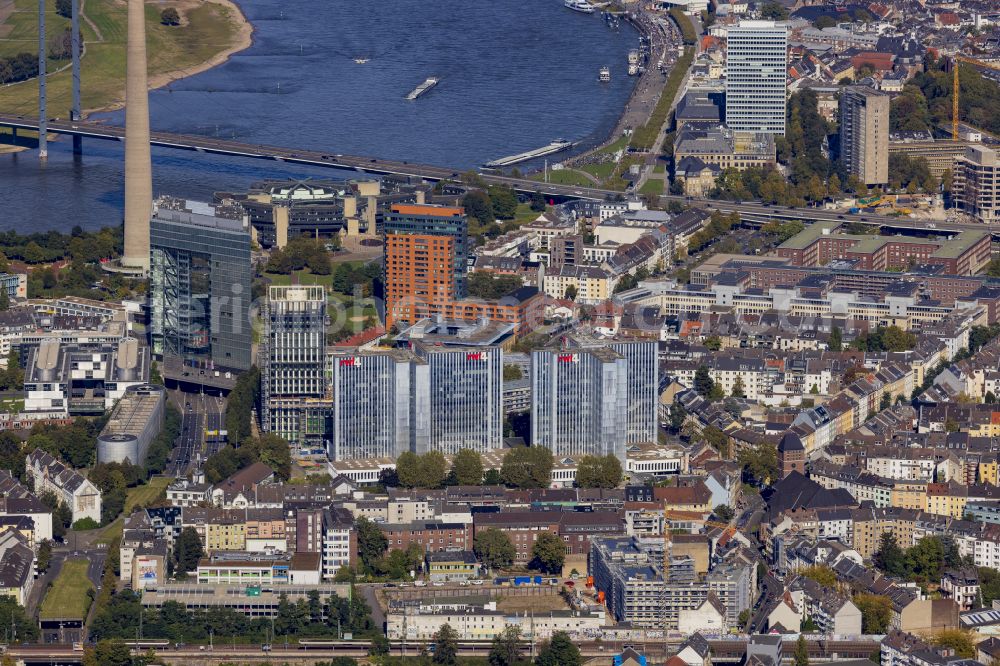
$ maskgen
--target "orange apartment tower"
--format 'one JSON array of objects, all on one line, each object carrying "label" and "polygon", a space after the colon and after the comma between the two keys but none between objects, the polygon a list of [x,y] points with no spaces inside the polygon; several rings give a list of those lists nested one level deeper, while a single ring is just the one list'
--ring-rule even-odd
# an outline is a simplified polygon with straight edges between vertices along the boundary
[{"label": "orange apartment tower", "polygon": [[418,204],[394,204],[383,223],[384,257],[384,275],[387,327],[396,323],[410,324],[434,312],[441,312],[444,305],[465,295],[465,278],[468,242],[467,219],[463,208]]}]

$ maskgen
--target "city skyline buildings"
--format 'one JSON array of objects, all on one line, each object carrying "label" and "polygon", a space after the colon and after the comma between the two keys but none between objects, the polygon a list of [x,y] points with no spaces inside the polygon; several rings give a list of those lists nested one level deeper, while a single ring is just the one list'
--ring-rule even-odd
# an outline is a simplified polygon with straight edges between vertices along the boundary
[{"label": "city skyline buildings", "polygon": [[624,462],[628,445],[656,441],[657,377],[656,343],[651,342],[605,343],[576,344],[564,348],[533,351],[531,357],[531,415],[531,443],[552,449],[553,455],[614,455]]},{"label": "city skyline buildings", "polygon": [[333,405],[331,410],[332,434],[329,454],[332,460],[379,457],[396,457],[407,450],[421,454],[431,451],[453,454],[465,447],[482,453],[502,447],[502,419],[503,351],[498,347],[439,347],[415,343],[408,349],[355,350],[331,354],[330,361]]},{"label": "city skyline buildings", "polygon": [[465,296],[465,277],[468,248],[468,225],[464,208],[423,204],[393,204],[382,224],[386,311],[387,326],[397,322],[412,323],[427,315],[429,306],[439,306]]}]

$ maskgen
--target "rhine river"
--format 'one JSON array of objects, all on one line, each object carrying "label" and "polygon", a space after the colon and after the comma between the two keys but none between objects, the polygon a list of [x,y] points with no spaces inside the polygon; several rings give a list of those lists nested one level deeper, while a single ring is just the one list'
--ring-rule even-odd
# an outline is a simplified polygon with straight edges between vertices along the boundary
[{"label": "rhine river", "polygon": [[[635,80],[626,76],[626,54],[639,43],[636,31],[624,23],[614,32],[598,14],[584,15],[565,8],[558,0],[255,0],[241,5],[255,27],[254,44],[218,67],[150,93],[151,127],[156,130],[215,135],[251,142],[471,168],[495,158],[543,146],[557,137],[592,145],[606,138],[627,100]],[[49,143],[49,163],[40,167],[35,150],[0,156],[0,184],[4,193],[0,229],[68,231],[74,224],[89,228],[120,224],[123,206],[123,149],[119,143],[84,139],[84,156],[74,160],[69,139]],[[343,172],[153,148],[154,193],[208,199],[217,190],[241,190],[257,179],[349,176]],[[414,102],[404,96],[428,76],[440,77],[439,85]],[[598,83],[598,71],[605,64],[612,69],[612,82]],[[123,125],[124,111],[94,116]]]}]

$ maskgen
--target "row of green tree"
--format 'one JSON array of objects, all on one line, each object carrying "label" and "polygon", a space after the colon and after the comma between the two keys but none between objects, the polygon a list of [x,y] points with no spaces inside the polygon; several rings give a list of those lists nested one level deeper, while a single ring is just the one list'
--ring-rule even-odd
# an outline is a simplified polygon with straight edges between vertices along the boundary
[{"label": "row of green tree", "polygon": [[709,223],[703,228],[691,236],[688,243],[688,253],[692,254],[703,249],[718,240],[728,235],[736,227],[740,224],[740,217],[738,213],[724,214],[716,211],[712,213]]},{"label": "row of green tree", "polygon": [[[24,376],[20,361],[20,356],[16,351],[12,350],[8,356],[6,367],[0,370],[0,390],[5,391],[20,391],[23,387],[23,380]],[[5,289],[0,289],[0,298],[7,295]]]},{"label": "row of green tree", "polygon": [[38,72],[38,59],[36,55],[22,52],[14,56],[4,58],[0,58],[0,84],[6,84],[25,80],[37,76]]},{"label": "row of green tree", "polygon": [[669,116],[675,98],[694,58],[694,47],[686,47],[683,53],[673,67],[661,92],[656,105],[647,122],[634,130],[629,141],[629,146],[635,151],[648,151],[653,148]]},{"label": "row of green tree", "polygon": [[[494,185],[483,188],[473,189],[467,192],[461,201],[468,217],[473,219],[483,226],[492,224],[498,219],[512,219],[517,215],[518,201],[516,192],[511,187],[500,185]],[[542,200],[542,210],[544,210],[544,200]]]},{"label": "row of green tree", "polygon": [[204,468],[207,480],[211,483],[217,483],[256,462],[261,462],[275,471],[276,476],[283,480],[288,480],[291,475],[291,454],[288,442],[279,436],[272,434],[264,434],[257,438],[248,438],[243,440],[238,447],[228,444],[212,455],[205,461]]},{"label": "row of green tree", "polygon": [[335,291],[345,295],[352,296],[358,295],[362,298],[368,298],[374,295],[376,290],[375,284],[382,279],[382,266],[375,262],[365,263],[339,262],[333,272],[331,286]]},{"label": "row of green tree", "polygon": [[[514,488],[544,488],[549,486],[555,458],[547,447],[514,447],[505,454],[500,470],[493,469],[485,470],[480,454],[470,449],[461,449],[454,455],[450,470],[443,454],[433,451],[421,455],[406,451],[397,458],[395,472],[384,475],[382,480],[385,485],[430,489],[459,485],[504,485]],[[577,460],[576,485],[583,488],[614,488],[620,484],[623,476],[621,463],[616,456],[611,454],[603,456],[584,455]]]},{"label": "row of green tree", "polygon": [[860,351],[875,352],[900,352],[912,350],[916,345],[917,339],[915,334],[903,330],[896,325],[889,326],[879,326],[873,329],[860,333],[851,344],[852,348]]},{"label": "row of green tree", "polygon": [[888,575],[898,578],[924,584],[937,582],[946,568],[960,567],[967,563],[960,553],[957,545],[950,535],[924,537],[911,547],[904,549],[898,543],[894,534],[890,532],[882,533],[878,550],[873,559],[875,566]]},{"label": "row of green tree", "polygon": [[[474,551],[480,563],[494,570],[504,570],[512,567],[516,556],[516,547],[507,532],[496,528],[488,528],[477,533],[474,540]],[[560,575],[565,562],[566,550],[565,542],[557,535],[550,532],[541,532],[532,545],[531,558],[528,564],[529,569],[548,574]]]},{"label": "row of green tree", "polygon": [[[394,548],[390,550],[388,538],[378,525],[364,517],[360,517],[355,525],[361,574],[369,578],[409,581],[412,574],[421,570],[425,554],[423,548],[417,544],[411,544],[405,549]],[[481,564],[495,570],[504,570],[512,567],[516,556],[516,549],[508,534],[502,530],[491,528],[479,532],[474,539],[474,550]],[[533,543],[529,568],[547,574],[560,574],[565,561],[566,549],[565,542],[557,535],[543,531]],[[341,569],[337,578],[344,581],[352,580],[354,573],[348,569]]]},{"label": "row of green tree", "polygon": [[[337,637],[339,631],[374,640],[384,654],[386,643],[384,636],[373,624],[371,610],[360,594],[352,594],[350,601],[334,594],[323,600],[317,590],[311,590],[306,598],[293,602],[281,595],[274,622],[266,618],[251,618],[233,609],[213,609],[205,612],[188,611],[182,603],[168,601],[158,608],[146,608],[141,611],[142,637],[167,639],[173,642],[207,643],[211,638],[223,645],[227,639],[264,643],[279,637],[299,636],[310,637]],[[95,614],[89,629],[89,637],[95,641],[114,639],[134,640],[139,633],[141,600],[138,595],[129,590],[112,594],[108,603]]]},{"label": "row of green tree", "polygon": [[227,401],[225,419],[228,441],[235,446],[251,436],[251,422],[253,411],[257,405],[260,395],[260,372],[256,365],[239,375]]},{"label": "row of green tree", "polygon": [[[524,656],[525,646],[518,626],[510,625],[494,638],[487,659],[488,666],[523,666],[533,663]],[[580,666],[583,661],[580,651],[567,634],[563,632],[554,632],[550,639],[542,643],[534,660],[535,666]],[[418,658],[424,664],[432,664],[440,666],[459,666],[470,661],[460,659],[458,655],[460,634],[446,622],[435,634],[429,650],[422,653]],[[383,660],[386,666],[397,663],[390,660]]]},{"label": "row of green tree", "polygon": [[680,30],[683,44],[689,46],[694,45],[697,41],[697,35],[691,22],[687,15],[678,7],[670,8],[669,14]]},{"label": "row of green tree", "polygon": [[25,235],[12,230],[0,232],[0,250],[5,258],[21,260],[29,264],[41,264],[63,259],[70,259],[75,261],[94,262],[119,255],[123,242],[122,227],[106,227],[96,231],[85,231],[79,226],[74,226],[69,234],[53,231],[40,232]]}]

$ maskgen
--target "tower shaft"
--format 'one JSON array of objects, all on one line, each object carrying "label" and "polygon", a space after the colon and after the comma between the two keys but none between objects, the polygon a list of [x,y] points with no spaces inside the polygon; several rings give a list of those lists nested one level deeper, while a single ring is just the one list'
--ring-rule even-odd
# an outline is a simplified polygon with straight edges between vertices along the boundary
[{"label": "tower shaft", "polygon": [[150,219],[152,212],[152,193],[146,45],[144,0],[128,0],[128,19],[126,81],[125,193],[124,244],[123,266],[148,269],[150,260]]}]

